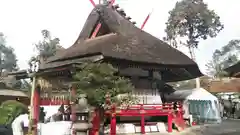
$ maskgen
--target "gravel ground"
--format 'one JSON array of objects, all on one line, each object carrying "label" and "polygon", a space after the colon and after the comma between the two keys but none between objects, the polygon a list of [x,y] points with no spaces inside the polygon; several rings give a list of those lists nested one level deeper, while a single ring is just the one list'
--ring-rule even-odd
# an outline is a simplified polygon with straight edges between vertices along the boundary
[{"label": "gravel ground", "polygon": [[[191,128],[181,133],[183,135],[240,135],[240,120],[224,120],[221,124],[215,125],[209,125],[201,126],[194,128],[191,129]],[[175,134],[177,135],[177,133]]]},{"label": "gravel ground", "polygon": [[[185,130],[181,132],[165,133],[150,133],[146,135],[240,135],[240,120],[224,120],[221,124],[211,125],[196,126],[186,129]],[[129,135],[131,134],[126,134]],[[133,134],[136,135],[138,134]]]}]

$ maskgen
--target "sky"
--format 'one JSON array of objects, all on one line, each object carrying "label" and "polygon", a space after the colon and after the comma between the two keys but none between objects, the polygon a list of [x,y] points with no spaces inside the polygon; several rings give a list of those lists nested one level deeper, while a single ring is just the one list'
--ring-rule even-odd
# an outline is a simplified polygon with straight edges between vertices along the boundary
[{"label": "sky", "polygon": [[[6,37],[7,45],[13,47],[17,56],[19,65],[22,70],[28,67],[28,61],[31,56],[36,55],[36,49],[34,49],[34,44],[41,40],[41,30],[46,29],[50,31],[53,37],[59,37],[62,46],[66,48],[72,45],[77,38],[89,14],[93,8],[89,0],[0,0],[0,32],[3,32]],[[196,55],[196,61],[199,65],[200,68],[204,73],[206,70],[205,64],[210,60],[215,49],[218,49],[227,44],[231,40],[240,38],[240,27],[238,27],[240,20],[238,17],[240,10],[239,6],[240,2],[239,0],[204,0],[209,6],[209,8],[214,10],[221,18],[221,20],[224,25],[224,30],[221,31],[216,38],[209,39],[200,42],[198,49],[195,51]],[[177,0],[116,0],[116,3],[120,5],[120,7],[124,9],[127,14],[133,18],[132,20],[137,22],[136,26],[140,27],[147,15],[153,10],[152,14],[144,28],[145,31],[160,39],[162,39],[165,35],[164,29],[168,16],[168,12],[174,7]],[[189,55],[186,48],[180,48],[179,50],[183,52],[187,55]],[[94,1],[98,4],[98,0]]]}]

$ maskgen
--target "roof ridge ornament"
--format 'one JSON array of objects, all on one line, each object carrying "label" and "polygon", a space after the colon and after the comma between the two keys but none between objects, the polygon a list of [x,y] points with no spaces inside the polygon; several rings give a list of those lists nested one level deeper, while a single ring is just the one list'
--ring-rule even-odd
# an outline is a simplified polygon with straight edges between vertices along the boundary
[{"label": "roof ridge ornament", "polygon": [[113,5],[112,8],[116,10],[116,9],[120,8],[119,5],[120,4],[115,4],[117,5]]},{"label": "roof ridge ornament", "polygon": [[[96,37],[96,36],[100,29],[102,25],[101,23],[98,23],[96,27],[95,28],[95,29],[92,34],[91,37],[92,38]],[[93,0],[89,0],[94,7],[95,9],[96,5],[95,2]],[[115,0],[111,0],[109,5],[112,6],[114,4]],[[103,0],[106,1],[108,0]]]}]

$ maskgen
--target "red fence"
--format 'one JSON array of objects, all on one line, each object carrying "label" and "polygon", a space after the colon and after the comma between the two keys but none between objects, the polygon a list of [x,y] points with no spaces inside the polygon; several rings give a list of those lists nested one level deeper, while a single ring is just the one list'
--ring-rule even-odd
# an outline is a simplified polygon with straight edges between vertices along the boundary
[{"label": "red fence", "polygon": [[[107,117],[110,117],[111,121],[110,131],[110,135],[116,135],[116,116],[136,116],[141,117],[141,133],[144,134],[145,134],[145,124],[146,126],[145,120],[145,116],[167,116],[168,118],[168,132],[172,132],[172,126],[173,122],[179,126],[179,127],[183,127],[184,122],[183,117],[183,111],[182,104],[179,103],[174,105],[174,103],[165,103],[167,104],[163,104],[145,105],[141,104],[137,105],[125,106],[119,107],[111,106],[113,107],[105,112],[105,113]],[[97,130],[95,124],[96,126],[98,122],[97,119],[92,122],[95,132],[93,132],[89,135],[95,135],[95,133]]]},{"label": "red fence", "polygon": [[[182,104],[178,103],[174,105],[174,103],[167,103],[163,104],[151,104],[153,105],[147,104],[142,104],[127,106],[116,107],[114,106],[110,109],[105,112],[106,116],[111,118],[110,135],[116,135],[116,116],[136,116],[141,117],[141,133],[145,135],[145,124],[146,126],[145,120],[145,116],[164,116],[168,117],[168,132],[172,132],[172,124],[173,122],[178,125],[183,125],[183,111]],[[51,105],[63,105],[61,104],[68,105],[70,100],[64,97],[55,97],[53,98],[41,98],[40,103],[40,105],[46,105],[44,106]],[[92,120],[93,128],[91,133],[90,131],[90,135],[95,135],[98,129],[97,123],[99,123],[99,116],[96,116],[96,120]]]}]

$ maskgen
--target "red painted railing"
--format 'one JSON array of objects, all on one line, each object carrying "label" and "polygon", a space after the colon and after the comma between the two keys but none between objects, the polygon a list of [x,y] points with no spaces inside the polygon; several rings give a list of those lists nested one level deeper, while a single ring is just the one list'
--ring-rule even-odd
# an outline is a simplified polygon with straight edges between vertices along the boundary
[{"label": "red painted railing", "polygon": [[116,135],[116,116],[136,116],[141,117],[141,133],[144,134],[145,134],[145,116],[167,116],[168,118],[168,132],[172,132],[172,125],[173,121],[175,124],[181,125],[184,120],[183,119],[183,112],[182,105],[178,103],[176,107],[177,107],[175,111],[174,108],[174,104],[172,103],[168,103],[164,104],[146,105],[143,104],[119,107],[114,107],[113,105],[111,109],[106,111],[106,115],[111,118],[110,135]]},{"label": "red painted railing", "polygon": [[[105,113],[106,117],[110,117],[111,118],[110,135],[116,135],[116,116],[136,116],[141,117],[141,133],[145,135],[145,116],[164,116],[168,117],[168,132],[172,132],[172,124],[173,122],[181,127],[185,127],[184,126],[180,126],[185,124],[183,118],[183,111],[182,104],[178,103],[175,110],[174,109],[174,104],[172,103],[167,103],[163,104],[142,104],[127,106],[115,107],[113,104],[110,110],[105,111]],[[43,106],[52,105],[60,105],[64,104],[65,105],[69,105],[69,101],[67,98],[61,97],[57,97],[50,99],[52,98],[43,97],[42,99],[41,97],[40,105],[45,105]],[[98,112],[95,112],[95,116],[92,121],[93,127],[92,132],[91,130],[90,135],[95,135],[96,131],[97,133],[99,129],[99,117]]]}]

